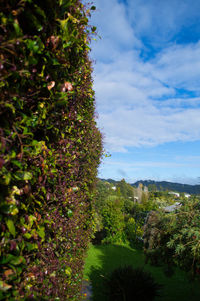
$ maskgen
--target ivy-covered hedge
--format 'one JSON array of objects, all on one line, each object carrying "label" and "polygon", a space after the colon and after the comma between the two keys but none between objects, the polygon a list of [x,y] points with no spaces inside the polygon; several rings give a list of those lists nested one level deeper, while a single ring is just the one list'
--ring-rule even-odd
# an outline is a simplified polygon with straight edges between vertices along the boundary
[{"label": "ivy-covered hedge", "polygon": [[0,236],[0,300],[79,300],[84,254],[91,236],[93,225],[92,209],[94,185],[102,148],[101,137],[94,118],[94,93],[92,89],[91,63],[88,58],[89,46],[89,33],[88,18],[90,11],[78,0],[1,0],[0,5],[0,96],[0,176]]}]

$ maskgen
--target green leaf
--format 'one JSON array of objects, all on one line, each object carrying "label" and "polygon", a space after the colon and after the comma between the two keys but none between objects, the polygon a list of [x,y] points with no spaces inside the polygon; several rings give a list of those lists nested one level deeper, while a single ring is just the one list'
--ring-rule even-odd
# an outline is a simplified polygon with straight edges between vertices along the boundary
[{"label": "green leaf", "polygon": [[45,238],[45,228],[43,227],[39,227],[37,232],[38,234],[42,239],[43,241]]},{"label": "green leaf", "polygon": [[32,215],[31,214],[28,218],[29,224],[29,228],[32,228],[33,222],[36,221],[36,217]]},{"label": "green leaf", "polygon": [[57,19],[57,20],[60,24],[61,28],[64,30],[66,28],[68,21],[68,17],[67,19],[61,20],[62,19]]},{"label": "green leaf", "polygon": [[38,249],[38,245],[35,243],[32,244],[32,243],[27,242],[26,244],[28,251],[31,251],[35,249]]},{"label": "green leaf", "polygon": [[0,88],[4,86],[5,86],[5,82],[1,81],[0,82]]},{"label": "green leaf", "polygon": [[1,265],[9,263],[15,256],[11,254],[7,254],[6,256],[1,257],[0,262],[0,264],[3,264]]},{"label": "green leaf", "polygon": [[12,289],[12,285],[10,285],[0,280],[0,291],[4,291],[4,292],[10,289],[11,287]]},{"label": "green leaf", "polygon": [[11,254],[7,254],[6,256],[1,258],[0,263],[1,264],[6,264],[8,263],[14,265],[18,265],[22,263],[25,263],[25,260],[23,256],[15,256]]},{"label": "green leaf", "polygon": [[32,179],[32,173],[28,172],[24,172],[23,174],[23,178],[24,180],[28,180]]},{"label": "green leaf", "polygon": [[[27,48],[34,53],[38,52],[39,48],[39,44],[38,46],[37,41],[29,39],[26,40]],[[38,28],[39,31],[41,26],[41,24]]]},{"label": "green leaf", "polygon": [[21,36],[22,35],[22,31],[17,20],[18,19],[16,19],[13,24],[15,31],[17,36]]},{"label": "green leaf", "polygon": [[32,173],[26,171],[22,172],[24,171],[19,171],[14,174],[16,175],[14,175],[17,180],[28,180],[32,179]]},{"label": "green leaf", "polygon": [[69,217],[72,217],[73,213],[72,210],[69,209],[67,213],[68,218]]},{"label": "green leaf", "polygon": [[29,239],[33,236],[29,233],[25,233],[23,236],[28,239]]},{"label": "green leaf", "polygon": [[9,108],[12,112],[14,115],[15,111],[15,107],[10,103],[6,103],[5,106],[5,107]]},{"label": "green leaf", "polygon": [[11,175],[12,174],[8,173],[3,176],[3,177],[5,185],[9,185],[9,184],[11,180]]},{"label": "green leaf", "polygon": [[19,210],[18,209],[16,206],[13,206],[11,213],[10,211],[11,215],[13,215],[13,216],[17,214],[18,214]]},{"label": "green leaf", "polygon": [[55,271],[51,273],[50,276],[51,277],[56,277],[56,271]]},{"label": "green leaf", "polygon": [[23,256],[12,256],[14,257],[10,262],[10,264],[17,265],[22,264],[20,263],[25,263],[25,260]]},{"label": "green leaf", "polygon": [[66,267],[65,272],[65,273],[67,276],[71,276],[71,273],[72,271],[70,267]]},{"label": "green leaf", "polygon": [[22,168],[22,163],[16,160],[13,160],[10,162],[20,168]]},{"label": "green leaf", "polygon": [[16,235],[16,230],[14,225],[13,220],[10,219],[6,221],[6,224],[8,228],[10,233],[15,237]]}]

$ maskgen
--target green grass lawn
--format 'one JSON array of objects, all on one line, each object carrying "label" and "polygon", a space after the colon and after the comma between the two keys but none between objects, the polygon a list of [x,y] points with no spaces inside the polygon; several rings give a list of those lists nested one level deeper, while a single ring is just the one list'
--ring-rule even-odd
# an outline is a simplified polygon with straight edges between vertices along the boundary
[{"label": "green grass lawn", "polygon": [[142,250],[134,249],[127,246],[117,245],[105,245],[95,246],[91,245],[85,263],[84,278],[90,280],[92,284],[93,290],[93,301],[107,301],[105,294],[105,287],[104,282],[107,276],[111,271],[117,267],[124,265],[131,265],[134,267],[144,267],[144,270],[150,271],[158,283],[163,285],[162,296],[156,299],[156,301],[200,301],[200,283],[196,281],[197,282],[190,283],[187,278],[184,272],[177,270],[175,274],[170,278],[165,276],[161,267],[154,267],[144,262],[144,255]]}]

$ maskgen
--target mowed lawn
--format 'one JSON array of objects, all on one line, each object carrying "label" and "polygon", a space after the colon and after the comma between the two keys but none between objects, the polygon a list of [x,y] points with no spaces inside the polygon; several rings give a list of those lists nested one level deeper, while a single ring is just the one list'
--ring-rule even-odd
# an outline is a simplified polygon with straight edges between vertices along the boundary
[{"label": "mowed lawn", "polygon": [[153,276],[157,281],[158,283],[163,285],[162,293],[162,297],[157,298],[156,301],[196,301],[200,300],[200,282],[196,281],[191,283],[187,278],[185,273],[177,269],[176,272],[171,278],[165,276],[161,267],[154,267],[144,262],[144,255],[142,251],[143,250],[133,249],[127,246],[117,245],[105,245],[95,246],[91,245],[90,249],[89,249],[85,264],[84,277],[85,279],[89,279],[92,285],[93,289],[93,301],[107,301],[104,282],[107,276],[111,271],[117,267],[125,265],[131,265],[134,267],[144,267],[144,270],[151,272]]}]

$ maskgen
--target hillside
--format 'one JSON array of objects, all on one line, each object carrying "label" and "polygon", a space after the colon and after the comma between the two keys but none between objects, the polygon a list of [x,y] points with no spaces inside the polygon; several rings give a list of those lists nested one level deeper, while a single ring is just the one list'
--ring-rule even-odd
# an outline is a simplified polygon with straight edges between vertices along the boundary
[{"label": "hillside", "polygon": [[[162,190],[166,190],[179,192],[183,192],[191,194],[200,194],[200,185],[192,185],[186,184],[176,183],[165,181],[161,181],[145,180],[141,180],[134,183],[130,184],[131,186],[135,186],[137,187],[139,183],[141,183],[145,186],[149,187],[151,185],[156,185],[157,189],[161,191]],[[119,182],[112,179],[101,179],[102,181],[106,181],[114,184]]]},{"label": "hillside", "polygon": [[138,181],[133,184],[130,185],[134,186],[138,186],[139,183],[142,183],[143,185],[148,187],[150,185],[156,185],[157,189],[160,190],[168,190],[172,191],[183,192],[191,194],[199,194],[200,192],[200,185],[193,185],[176,183],[164,181],[159,181],[147,180],[141,181],[143,180],[139,181]]}]

